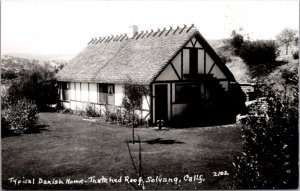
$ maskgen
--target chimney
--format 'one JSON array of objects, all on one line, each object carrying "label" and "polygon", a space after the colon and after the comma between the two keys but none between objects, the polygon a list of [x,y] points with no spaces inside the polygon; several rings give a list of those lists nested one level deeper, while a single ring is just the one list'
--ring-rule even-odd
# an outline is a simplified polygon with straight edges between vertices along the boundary
[{"label": "chimney", "polygon": [[135,34],[136,35],[137,32],[138,34],[138,26],[137,25],[133,25],[128,28],[130,29],[128,33],[128,38],[132,38]]}]

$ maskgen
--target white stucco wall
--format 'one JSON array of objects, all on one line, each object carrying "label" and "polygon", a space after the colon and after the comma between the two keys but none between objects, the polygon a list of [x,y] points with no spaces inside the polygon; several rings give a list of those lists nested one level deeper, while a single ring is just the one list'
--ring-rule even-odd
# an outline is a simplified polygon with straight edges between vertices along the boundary
[{"label": "white stucco wall", "polygon": [[76,82],[75,85],[75,100],[81,100],[80,84],[81,83]]},{"label": "white stucco wall", "polygon": [[124,85],[122,84],[115,84],[115,105],[118,106],[122,106],[122,100],[124,96],[124,92],[123,91]]},{"label": "white stucco wall", "polygon": [[183,74],[189,74],[189,50],[187,49],[183,49]]},{"label": "white stucco wall", "polygon": [[164,69],[164,70],[158,77],[156,80],[159,81],[174,80],[179,80],[179,79],[176,74],[174,70],[170,64]]},{"label": "white stucco wall", "polygon": [[226,77],[219,67],[215,64],[211,72],[211,75],[212,73],[214,77],[218,79],[225,79]]},{"label": "white stucco wall", "polygon": [[75,84],[76,83],[72,82],[70,84],[70,100],[75,100]]},{"label": "white stucco wall", "polygon": [[95,103],[97,103],[97,84],[95,83],[89,83],[89,101]]},{"label": "white stucco wall", "polygon": [[204,54],[205,54],[204,50],[200,49],[198,51],[198,74],[202,74],[206,73],[204,71]]},{"label": "white stucco wall", "polygon": [[205,56],[206,58],[206,73],[208,73],[212,66],[214,62],[208,53],[207,52]]},{"label": "white stucco wall", "polygon": [[89,100],[89,95],[88,88],[89,90],[88,83],[81,83],[81,96],[79,97],[81,97],[80,101],[88,102]]},{"label": "white stucco wall", "polygon": [[172,62],[174,66],[174,67],[179,75],[180,77],[181,75],[181,51],[173,60]]}]

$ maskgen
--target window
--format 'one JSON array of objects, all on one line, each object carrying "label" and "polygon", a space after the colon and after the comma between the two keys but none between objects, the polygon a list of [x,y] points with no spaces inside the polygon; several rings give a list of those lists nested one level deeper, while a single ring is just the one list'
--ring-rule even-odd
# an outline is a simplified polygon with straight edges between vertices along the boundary
[{"label": "window", "polygon": [[175,89],[175,102],[178,103],[195,103],[200,102],[201,98],[201,88],[200,84],[176,84]]},{"label": "window", "polygon": [[198,73],[198,49],[190,49],[190,74],[193,75],[197,75]]},{"label": "window", "polygon": [[108,87],[108,95],[111,96],[114,94],[114,85],[110,85],[106,86]]},{"label": "window", "polygon": [[107,84],[99,84],[99,102],[102,103],[107,103]]},{"label": "window", "polygon": [[69,92],[70,86],[69,88],[70,84],[66,82],[62,82],[64,83],[61,83],[61,96],[62,100],[65,100],[63,101],[68,100],[69,100]]},{"label": "window", "polygon": [[114,85],[112,84],[99,84],[99,103],[108,104],[108,96],[113,96],[114,94]]}]

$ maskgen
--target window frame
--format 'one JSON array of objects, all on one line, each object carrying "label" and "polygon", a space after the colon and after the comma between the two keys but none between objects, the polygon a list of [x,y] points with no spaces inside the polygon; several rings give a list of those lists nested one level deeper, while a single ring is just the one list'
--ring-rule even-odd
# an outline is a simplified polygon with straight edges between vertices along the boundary
[{"label": "window frame", "polygon": [[[174,103],[177,104],[186,104],[195,103],[199,103],[204,100],[206,100],[205,96],[203,96],[205,91],[204,89],[203,93],[201,87],[201,82],[199,83],[181,83],[175,84],[175,89],[174,94],[175,92],[175,98]],[[190,93],[194,93],[197,92],[197,91],[190,89],[189,91],[185,92],[189,87],[189,86],[192,88],[198,88],[198,92],[199,93],[192,95],[194,96],[189,96]],[[178,87],[180,87],[180,86],[184,88],[185,89],[181,90],[179,90],[184,92],[178,92]],[[184,98],[180,98],[177,96],[183,96],[178,94],[182,94],[183,93],[187,94],[182,97]],[[192,87],[192,86],[196,86],[197,87]],[[204,83],[203,85],[205,86]]]},{"label": "window frame", "polygon": [[[108,97],[110,96],[114,96],[115,92],[115,85],[113,84],[101,83],[99,83],[97,84],[98,88],[98,93],[97,91],[98,96],[97,97],[98,103],[103,104],[108,104]],[[109,93],[109,90],[113,91],[111,92],[113,93]],[[112,89],[109,89],[110,88]]]},{"label": "window frame", "polygon": [[61,82],[61,100],[64,101],[70,101],[70,90],[69,92],[70,88],[70,82]]}]

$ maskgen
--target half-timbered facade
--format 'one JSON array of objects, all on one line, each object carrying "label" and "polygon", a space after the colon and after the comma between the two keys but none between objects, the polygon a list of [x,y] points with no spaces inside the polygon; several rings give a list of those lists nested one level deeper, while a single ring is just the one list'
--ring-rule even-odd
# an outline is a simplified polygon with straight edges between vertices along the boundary
[{"label": "half-timbered facade", "polygon": [[112,36],[105,38],[93,39],[84,50],[80,53],[66,66],[60,71],[57,77],[60,82],[60,97],[66,107],[76,110],[83,110],[87,104],[92,104],[99,112],[104,105],[122,107],[123,89],[125,83],[150,86],[150,95],[143,98],[143,109],[140,115],[146,118],[150,118],[150,122],[155,124],[157,120],[163,120],[170,124],[188,124],[192,125],[228,122],[233,121],[238,113],[242,113],[244,108],[245,96],[229,70],[194,26],[183,28],[169,29],[137,33],[129,39],[127,35]]}]

